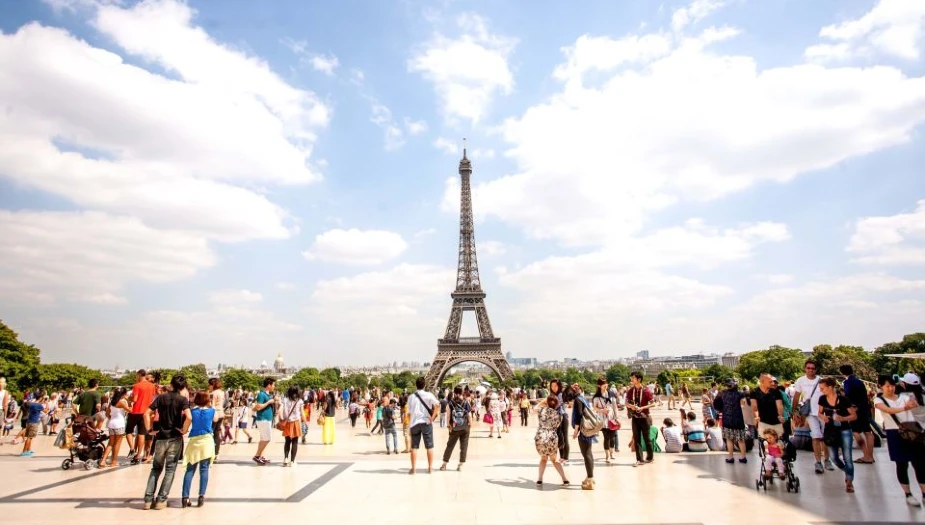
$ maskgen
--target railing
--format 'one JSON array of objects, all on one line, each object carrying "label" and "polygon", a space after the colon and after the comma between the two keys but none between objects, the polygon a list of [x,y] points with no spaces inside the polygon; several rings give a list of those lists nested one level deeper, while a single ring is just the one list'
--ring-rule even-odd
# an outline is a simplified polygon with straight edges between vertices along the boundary
[{"label": "railing", "polygon": [[445,339],[440,339],[437,341],[441,344],[470,344],[493,343],[500,343],[500,338],[492,338],[470,337],[461,337],[455,340]]}]

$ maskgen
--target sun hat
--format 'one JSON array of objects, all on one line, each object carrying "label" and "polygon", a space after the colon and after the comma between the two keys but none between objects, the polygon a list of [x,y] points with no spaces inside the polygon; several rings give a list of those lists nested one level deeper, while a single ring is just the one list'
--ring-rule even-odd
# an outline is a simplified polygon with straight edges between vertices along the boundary
[{"label": "sun hat", "polygon": [[920,380],[919,376],[912,372],[909,372],[902,376],[901,381],[907,384],[912,385],[920,385]]}]

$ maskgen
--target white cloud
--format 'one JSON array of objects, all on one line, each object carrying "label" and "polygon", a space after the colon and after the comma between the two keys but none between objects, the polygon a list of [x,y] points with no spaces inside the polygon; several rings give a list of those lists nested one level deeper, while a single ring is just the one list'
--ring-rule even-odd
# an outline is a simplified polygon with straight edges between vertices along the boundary
[{"label": "white cloud", "polygon": [[[106,298],[130,280],[161,281],[185,277],[215,263],[206,241],[238,242],[253,239],[282,239],[297,231],[288,213],[255,189],[284,184],[307,184],[321,179],[309,161],[317,132],[327,124],[331,111],[310,91],[291,86],[274,73],[263,60],[218,42],[193,22],[195,13],[187,4],[171,0],[149,1],[125,7],[105,2],[81,2],[75,13],[89,15],[94,26],[117,51],[98,48],[62,30],[30,23],[9,34],[0,34],[0,77],[14,80],[0,83],[0,97],[7,108],[0,116],[0,173],[21,185],[58,195],[81,207],[102,212],[82,214],[35,213],[35,224],[58,227],[70,217],[91,229],[74,236],[78,239],[106,238],[93,256],[104,260],[125,257],[128,267],[110,272],[116,277],[109,284],[75,274],[75,280],[90,283],[82,298]],[[165,269],[127,253],[141,241],[117,233],[126,230],[136,231],[150,245],[138,253],[152,252],[170,262]],[[63,274],[73,274],[81,260],[55,262]],[[29,285],[44,290],[36,299],[58,294],[43,281]],[[77,284],[69,283],[57,289],[62,297],[71,297]],[[168,252],[177,246],[192,249],[188,257]],[[154,65],[150,71],[134,64]]]},{"label": "white cloud", "polygon": [[242,289],[240,290],[221,290],[209,293],[209,299],[210,303],[215,306],[228,306],[232,307],[239,306],[243,304],[260,303],[263,299],[262,294]]},{"label": "white cloud", "polygon": [[673,13],[672,20],[672,27],[675,32],[681,31],[689,25],[695,24],[723,6],[726,3],[722,0],[693,0],[688,6],[676,9]]},{"label": "white cloud", "polygon": [[333,55],[329,55],[315,54],[308,59],[315,70],[330,76],[334,75],[334,70],[338,67],[339,63],[338,58]]},{"label": "white cloud", "polygon": [[879,55],[895,57],[906,60],[916,60],[920,57],[925,33],[925,2],[905,0],[878,0],[871,10],[859,18],[823,27],[818,36],[833,42],[814,45],[808,48],[805,53],[808,60],[821,61],[842,61],[854,58],[872,58]]},{"label": "white cloud", "polygon": [[882,217],[869,217],[858,220],[855,226],[855,231],[846,250],[857,255],[852,261],[865,264],[892,265],[908,264],[913,265],[925,265],[925,200],[920,200],[914,212]]},{"label": "white cloud", "polygon": [[60,298],[65,300],[106,304],[125,303],[119,294],[126,283],[136,281],[156,283],[171,282],[192,276],[196,271],[214,266],[216,259],[203,237],[190,233],[156,230],[131,217],[113,216],[98,212],[37,212],[0,210],[0,269],[0,299],[9,306],[20,306],[49,304]]},{"label": "white cloud", "polygon": [[484,159],[486,160],[495,158],[495,151],[492,149],[483,149],[477,148],[472,150],[470,154],[468,155],[471,160],[476,161],[479,159]]},{"label": "white cloud", "polygon": [[384,147],[386,151],[392,151],[401,148],[405,143],[402,131],[395,122],[390,109],[373,98],[370,98],[371,108],[371,114],[370,121],[384,130]]},{"label": "white cloud", "polygon": [[462,147],[456,141],[442,137],[439,137],[434,140],[433,145],[436,148],[447,154],[461,154]]},{"label": "white cloud", "polygon": [[406,129],[410,135],[414,136],[422,134],[428,130],[428,126],[426,121],[422,120],[415,120],[408,117],[405,117],[404,121]]},{"label": "white cloud", "polygon": [[450,122],[460,119],[476,123],[485,118],[493,98],[498,94],[510,94],[514,85],[513,75],[508,64],[508,58],[516,44],[516,40],[490,33],[484,19],[474,14],[462,14],[456,20],[460,36],[453,39],[438,33],[420,48],[407,64],[409,71],[420,73],[433,83],[442,104],[444,114]]},{"label": "white cloud", "polygon": [[302,253],[307,260],[320,260],[330,262],[337,262],[352,265],[377,265],[397,257],[405,251],[408,245],[400,235],[394,232],[378,230],[338,229],[333,229],[317,235],[312,248]]}]

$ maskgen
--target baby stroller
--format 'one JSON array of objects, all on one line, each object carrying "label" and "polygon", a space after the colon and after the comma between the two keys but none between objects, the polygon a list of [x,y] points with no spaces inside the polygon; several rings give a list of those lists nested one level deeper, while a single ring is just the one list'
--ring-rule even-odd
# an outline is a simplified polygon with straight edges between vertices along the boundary
[{"label": "baby stroller", "polygon": [[781,458],[783,465],[784,473],[779,472],[776,462],[771,468],[771,476],[766,478],[766,472],[771,461],[767,454],[766,443],[768,441],[759,435],[756,439],[758,446],[758,452],[761,460],[759,475],[756,481],[756,490],[761,491],[763,488],[766,493],[769,484],[773,484],[774,480],[783,474],[784,478],[781,480],[786,482],[786,487],[788,492],[798,493],[800,489],[800,481],[794,472],[793,465],[796,459],[796,448],[787,440],[781,440],[777,443],[781,445],[783,453]]},{"label": "baby stroller", "polygon": [[108,435],[94,428],[92,418],[76,419],[71,418],[68,422],[68,426],[64,431],[66,436],[69,430],[71,438],[65,438],[65,445],[71,456],[62,462],[61,466],[62,470],[69,470],[77,460],[82,462],[85,469],[90,470],[98,467],[105,451],[105,444],[108,439]]}]

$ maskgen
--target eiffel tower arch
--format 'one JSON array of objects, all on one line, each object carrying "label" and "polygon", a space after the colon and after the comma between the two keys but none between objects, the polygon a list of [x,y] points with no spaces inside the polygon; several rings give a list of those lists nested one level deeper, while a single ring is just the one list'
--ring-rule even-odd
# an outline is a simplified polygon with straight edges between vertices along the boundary
[{"label": "eiffel tower arch", "polygon": [[[434,391],[452,367],[464,362],[476,362],[486,365],[503,381],[511,377],[513,373],[501,349],[501,339],[494,335],[485,304],[486,295],[481,286],[477,261],[470,181],[472,168],[464,147],[463,156],[458,166],[461,179],[460,232],[458,255],[457,281],[455,289],[451,294],[452,304],[449,318],[444,336],[439,340],[437,353],[426,376],[427,388]],[[468,311],[474,312],[479,330],[479,337],[460,337],[463,313]]]}]

